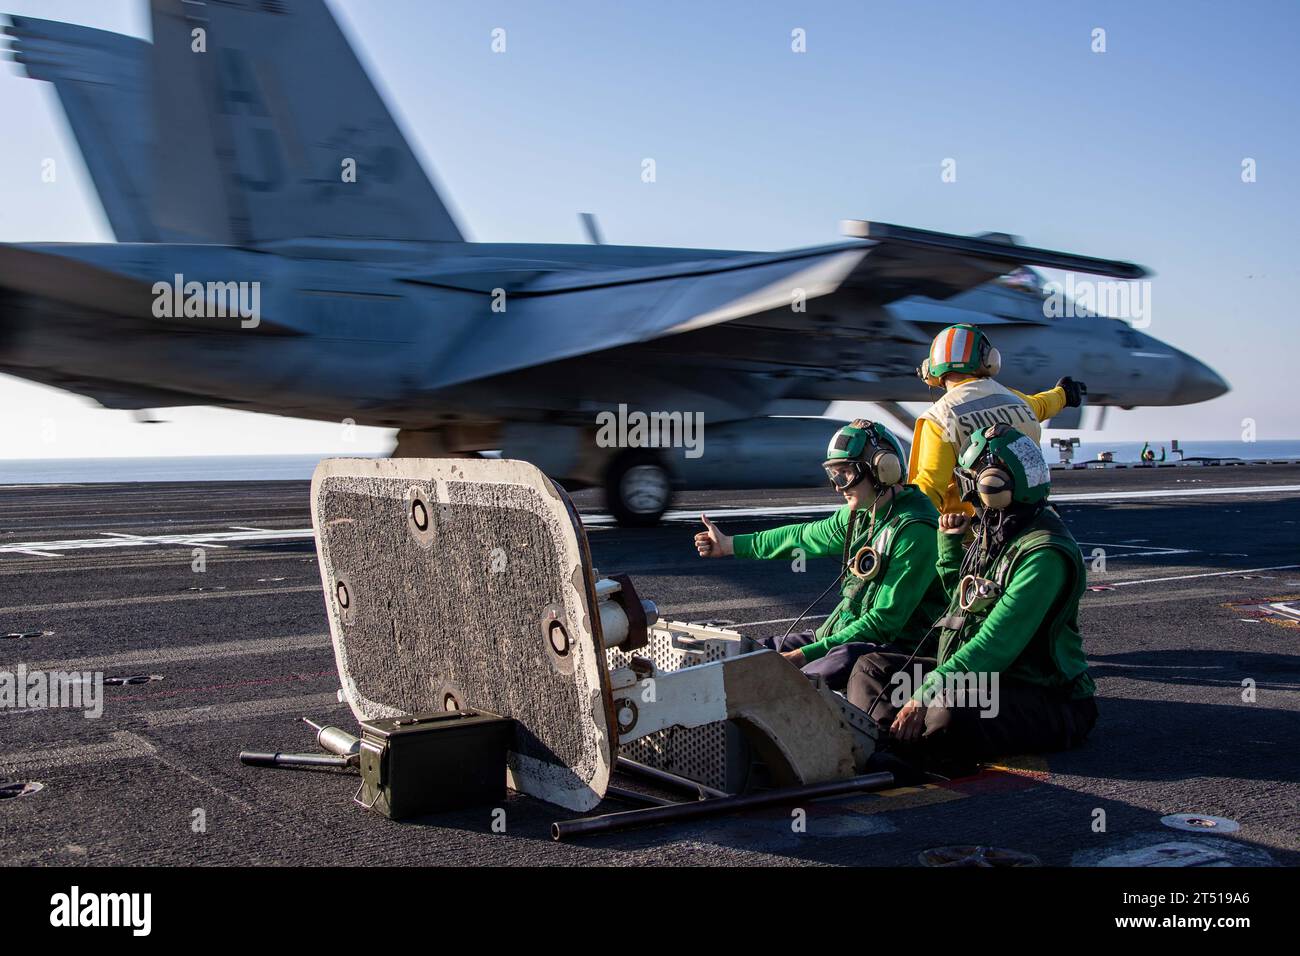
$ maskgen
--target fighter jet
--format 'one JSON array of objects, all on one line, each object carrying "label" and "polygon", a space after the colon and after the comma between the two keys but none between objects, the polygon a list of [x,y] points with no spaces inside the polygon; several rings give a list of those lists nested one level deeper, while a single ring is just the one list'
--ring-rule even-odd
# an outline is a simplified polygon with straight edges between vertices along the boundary
[{"label": "fighter jet", "polygon": [[[152,42],[64,23],[12,17],[9,50],[27,76],[53,84],[117,241],[109,244],[0,244],[0,371],[72,391],[119,410],[205,405],[398,429],[396,455],[436,456],[493,453],[532,461],[569,487],[604,486],[610,511],[624,524],[653,524],[669,506],[675,488],[796,485],[816,483],[828,425],[818,417],[835,400],[879,402],[905,420],[901,403],[928,398],[913,372],[937,329],[959,320],[985,325],[1009,363],[999,379],[1022,390],[1041,390],[1066,373],[1087,383],[1093,405],[1130,407],[1205,401],[1229,388],[1209,367],[1133,326],[1084,308],[1056,311],[1033,266],[1135,281],[1148,273],[1138,265],[1032,248],[1000,233],[971,237],[854,220],[841,242],[777,252],[582,244],[499,244],[467,241],[323,0],[152,0]],[[633,429],[604,430],[601,416],[654,418],[665,427],[643,442]],[[660,440],[665,429],[703,422],[703,445]]]}]

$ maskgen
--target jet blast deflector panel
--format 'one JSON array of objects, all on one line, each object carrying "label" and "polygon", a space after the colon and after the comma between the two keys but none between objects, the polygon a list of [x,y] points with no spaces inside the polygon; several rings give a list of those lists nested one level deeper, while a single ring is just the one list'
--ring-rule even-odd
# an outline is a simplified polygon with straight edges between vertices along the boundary
[{"label": "jet blast deflector panel", "polygon": [[508,761],[510,787],[567,808],[589,810],[603,797],[612,768],[611,697],[601,634],[585,533],[568,497],[534,466],[523,462],[462,459],[331,459],[318,465],[312,484],[312,515],[336,661],[346,700],[359,720],[459,707],[480,709],[516,720],[516,730]]}]

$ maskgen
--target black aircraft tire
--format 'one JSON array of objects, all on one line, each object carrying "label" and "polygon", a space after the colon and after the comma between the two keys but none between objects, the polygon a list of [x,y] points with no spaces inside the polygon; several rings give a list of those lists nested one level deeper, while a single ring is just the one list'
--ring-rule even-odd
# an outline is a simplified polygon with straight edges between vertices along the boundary
[{"label": "black aircraft tire", "polygon": [[621,527],[649,527],[657,525],[671,504],[673,496],[671,475],[660,456],[651,450],[636,449],[623,452],[614,459],[606,471],[604,489],[607,508]]}]

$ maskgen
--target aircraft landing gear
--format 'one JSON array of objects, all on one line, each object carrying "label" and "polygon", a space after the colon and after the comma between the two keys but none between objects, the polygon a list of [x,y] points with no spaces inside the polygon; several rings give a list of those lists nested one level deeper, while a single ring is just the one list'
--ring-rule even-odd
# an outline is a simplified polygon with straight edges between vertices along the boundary
[{"label": "aircraft landing gear", "polygon": [[615,457],[606,470],[604,485],[607,508],[621,527],[649,527],[657,524],[672,502],[673,495],[672,478],[660,455],[648,449],[631,449]]}]

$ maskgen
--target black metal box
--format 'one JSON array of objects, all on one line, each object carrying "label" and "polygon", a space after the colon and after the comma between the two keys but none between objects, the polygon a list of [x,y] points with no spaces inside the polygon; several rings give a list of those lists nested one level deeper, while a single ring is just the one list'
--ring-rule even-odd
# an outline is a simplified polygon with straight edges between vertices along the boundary
[{"label": "black metal box", "polygon": [[514,737],[514,721],[482,711],[464,710],[399,716],[361,723],[360,769],[363,781],[357,802],[394,820],[448,810],[492,804],[502,800],[506,790],[507,751]]}]

